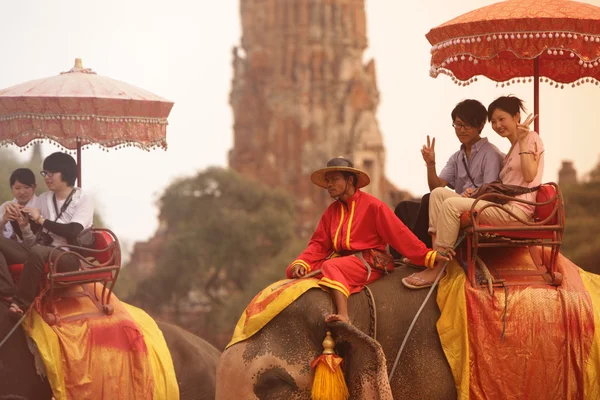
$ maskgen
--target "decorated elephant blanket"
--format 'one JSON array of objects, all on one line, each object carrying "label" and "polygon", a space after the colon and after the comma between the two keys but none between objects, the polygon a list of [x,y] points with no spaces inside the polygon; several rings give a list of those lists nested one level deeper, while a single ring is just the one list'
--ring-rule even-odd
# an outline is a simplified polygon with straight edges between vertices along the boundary
[{"label": "decorated elephant blanket", "polygon": [[[151,399],[162,400],[179,399],[179,391],[172,360],[164,338],[155,321],[142,310],[121,302],[113,295],[110,302],[115,312],[109,316],[101,314],[89,298],[83,296],[58,298],[53,301],[60,319],[56,325],[48,325],[36,311],[32,311],[24,323],[25,330],[35,343],[44,363],[55,400],[106,399]],[[71,290],[83,290],[79,286]]]},{"label": "decorated elephant blanket", "polygon": [[495,288],[492,296],[487,289],[474,288],[457,262],[450,263],[448,273],[440,282],[437,298],[441,313],[437,326],[443,349],[451,367],[459,399],[600,399],[600,276],[585,272],[561,255],[558,261],[558,269],[563,275],[563,284],[557,287],[545,285],[529,286],[511,286]]},{"label": "decorated elephant blanket", "polygon": [[307,278],[303,279],[285,279],[274,283],[264,289],[255,296],[243,312],[236,326],[231,340],[226,348],[234,344],[247,339],[256,333],[265,326],[277,315],[298,298],[307,291],[312,288],[319,288],[319,279],[315,278]]}]

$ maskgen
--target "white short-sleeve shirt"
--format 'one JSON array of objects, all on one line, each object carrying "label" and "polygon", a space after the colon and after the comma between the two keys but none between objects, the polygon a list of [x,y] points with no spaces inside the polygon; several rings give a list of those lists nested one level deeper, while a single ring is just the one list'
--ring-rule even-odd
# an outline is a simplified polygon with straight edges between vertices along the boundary
[{"label": "white short-sleeve shirt", "polygon": [[[74,188],[75,191],[71,201],[67,208],[56,222],[64,224],[73,223],[79,223],[85,229],[89,228],[93,225],[94,205],[91,196],[87,195],[79,188]],[[41,214],[48,220],[55,221],[57,214],[54,209],[53,199],[55,193],[50,191],[41,194],[38,198],[36,202],[39,206]],[[65,246],[68,244],[66,238],[57,235],[49,231],[54,240],[52,246]],[[59,213],[66,200],[57,200],[57,205]]]}]

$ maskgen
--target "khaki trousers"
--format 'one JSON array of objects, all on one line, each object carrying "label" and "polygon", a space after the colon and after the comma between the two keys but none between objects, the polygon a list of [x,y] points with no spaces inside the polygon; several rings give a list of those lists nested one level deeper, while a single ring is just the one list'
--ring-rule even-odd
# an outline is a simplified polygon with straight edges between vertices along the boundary
[{"label": "khaki trousers", "polygon": [[[436,188],[431,193],[429,209],[429,233],[436,234],[436,240],[434,244],[434,248],[445,248],[452,247],[457,239],[460,228],[460,216],[465,212],[470,210],[475,199],[463,197],[450,190],[443,188]],[[497,208],[487,208],[479,214],[481,223],[492,225],[521,225],[521,223],[505,212]],[[510,202],[501,206],[505,209],[510,211],[527,222],[532,218],[524,211]],[[479,201],[477,208],[478,210],[485,205],[494,203],[483,201]]]}]

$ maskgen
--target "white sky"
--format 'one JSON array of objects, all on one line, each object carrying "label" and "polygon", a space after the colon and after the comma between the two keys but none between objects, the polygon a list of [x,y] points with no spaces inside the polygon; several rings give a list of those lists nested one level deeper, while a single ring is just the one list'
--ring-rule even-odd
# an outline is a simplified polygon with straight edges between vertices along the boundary
[{"label": "white sky", "polygon": [[[83,153],[83,187],[94,195],[97,208],[109,226],[127,243],[146,239],[153,235],[157,225],[156,198],[174,177],[193,174],[211,165],[226,166],[228,152],[232,146],[232,113],[228,103],[231,75],[231,48],[240,40],[239,0],[199,1],[116,0],[88,1],[66,0],[3,1],[0,29],[0,89],[71,69],[75,57],[83,58],[84,65],[103,75],[138,86],[176,103],[169,117],[168,137],[169,150],[149,152],[133,149],[106,152],[91,148]],[[506,90],[483,78],[468,87],[458,87],[446,75],[433,79],[429,77],[430,46],[425,37],[429,29],[470,10],[493,3],[486,0],[437,0],[417,1],[367,0],[369,48],[364,59],[375,58],[381,99],[378,116],[387,149],[386,175],[399,187],[417,194],[427,191],[425,168],[419,150],[428,134],[436,137],[437,158],[439,167],[459,145],[451,125],[450,113],[455,104],[464,98],[476,98],[486,105],[500,95],[514,94],[526,100],[529,108],[533,109],[532,84],[518,84]],[[556,180],[561,160],[573,159],[580,174],[591,169],[598,160],[600,141],[595,116],[600,92],[596,85],[558,89],[541,84],[540,130],[546,147],[545,181]],[[507,152],[508,142],[497,137],[488,124],[483,133],[501,149]],[[50,145],[44,147],[44,156],[57,149]],[[587,0],[592,4],[600,6],[600,0]]]}]

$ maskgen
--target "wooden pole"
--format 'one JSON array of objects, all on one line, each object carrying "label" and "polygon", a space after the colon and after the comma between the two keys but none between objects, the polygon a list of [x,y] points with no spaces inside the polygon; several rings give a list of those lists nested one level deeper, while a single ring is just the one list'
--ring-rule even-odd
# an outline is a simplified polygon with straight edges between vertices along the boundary
[{"label": "wooden pole", "polygon": [[540,135],[540,128],[539,105],[539,57],[534,58],[534,115],[538,115],[538,116],[534,123],[534,130]]},{"label": "wooden pole", "polygon": [[77,185],[80,189],[82,186],[82,179],[81,158],[81,150],[82,150],[80,141],[78,141],[77,144],[77,175]]}]

